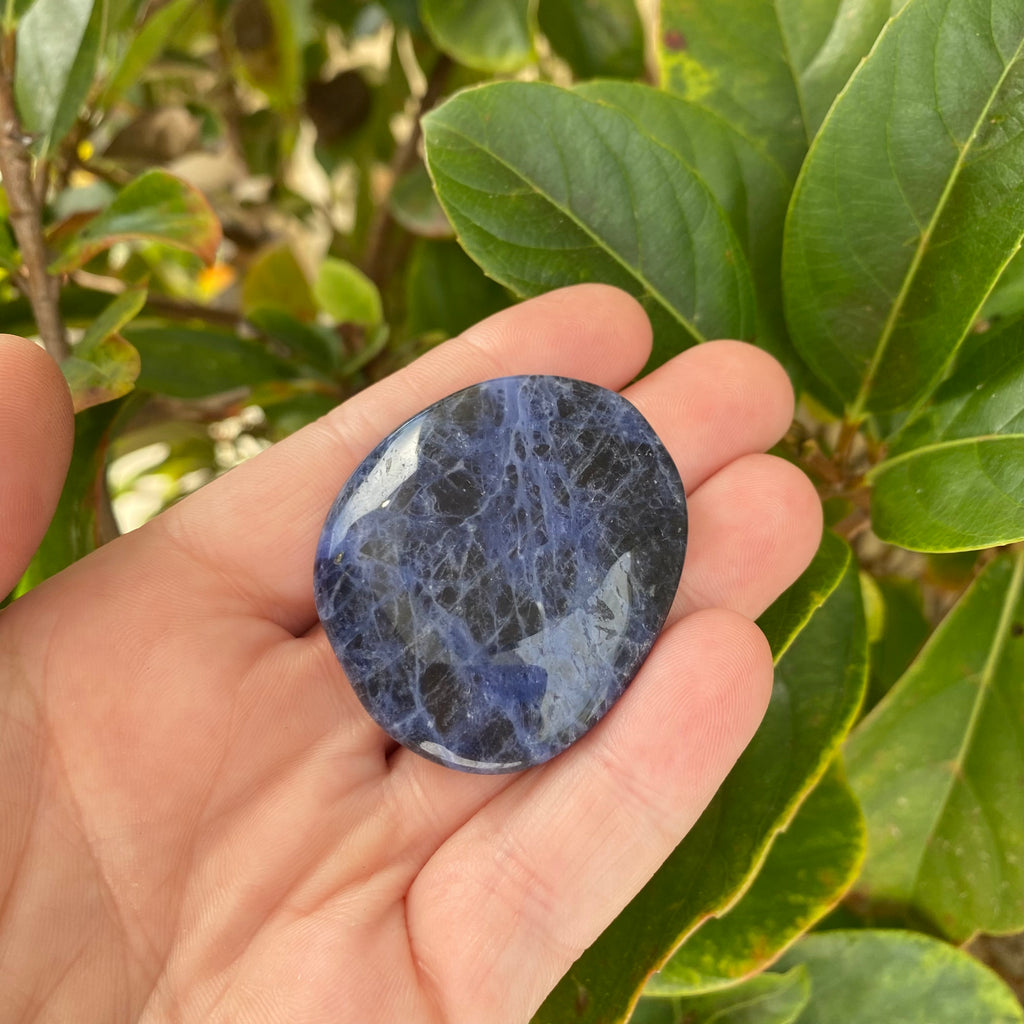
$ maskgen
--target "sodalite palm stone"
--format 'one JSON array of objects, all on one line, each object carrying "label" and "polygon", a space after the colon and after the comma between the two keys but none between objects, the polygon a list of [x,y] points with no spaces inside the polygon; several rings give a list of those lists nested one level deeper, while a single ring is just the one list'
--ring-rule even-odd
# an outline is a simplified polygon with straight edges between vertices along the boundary
[{"label": "sodalite palm stone", "polygon": [[517,376],[488,381],[451,395],[407,421],[374,449],[344,486],[329,512],[316,553],[314,598],[331,645],[366,710],[393,739],[431,760],[479,773],[506,773],[544,762],[576,741],[604,715],[634,677],[665,621],[678,585],[686,547],[687,519],[683,486],[670,456],[643,416],[622,396],[589,383],[551,376]]}]

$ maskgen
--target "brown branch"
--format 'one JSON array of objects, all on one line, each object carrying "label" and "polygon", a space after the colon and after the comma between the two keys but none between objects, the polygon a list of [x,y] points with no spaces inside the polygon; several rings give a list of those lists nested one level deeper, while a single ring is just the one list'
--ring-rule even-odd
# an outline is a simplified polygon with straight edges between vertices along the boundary
[{"label": "brown branch", "polygon": [[[418,149],[422,133],[422,118],[438,102],[453,64],[448,55],[440,54],[431,71],[424,94],[420,99],[409,136],[396,150],[389,169],[389,190],[400,176],[414,166],[418,157]],[[368,276],[380,287],[388,276],[388,241],[395,223],[386,200],[381,203],[369,228],[364,268]]]},{"label": "brown branch", "polygon": [[41,203],[33,183],[31,160],[27,151],[24,132],[16,106],[13,87],[15,52],[14,32],[7,32],[0,41],[0,170],[8,200],[10,223],[21,252],[24,272],[27,278],[27,291],[41,339],[50,355],[59,362],[69,354],[70,350],[59,308],[59,281],[47,272],[48,258],[42,230]]}]

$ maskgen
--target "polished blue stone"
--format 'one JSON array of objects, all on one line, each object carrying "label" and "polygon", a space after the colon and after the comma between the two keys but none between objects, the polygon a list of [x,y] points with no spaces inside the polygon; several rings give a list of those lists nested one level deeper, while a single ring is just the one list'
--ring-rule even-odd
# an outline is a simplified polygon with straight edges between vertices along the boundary
[{"label": "polished blue stone", "polygon": [[415,416],[377,445],[346,483],[329,512],[315,556],[315,600],[330,643],[367,712],[399,743],[436,762],[480,773],[510,772],[546,761],[573,743],[601,718],[632,680],[665,621],[678,585],[686,547],[687,519],[683,486],[670,456],[643,416],[622,396],[589,383],[549,375],[495,379],[457,392]]}]

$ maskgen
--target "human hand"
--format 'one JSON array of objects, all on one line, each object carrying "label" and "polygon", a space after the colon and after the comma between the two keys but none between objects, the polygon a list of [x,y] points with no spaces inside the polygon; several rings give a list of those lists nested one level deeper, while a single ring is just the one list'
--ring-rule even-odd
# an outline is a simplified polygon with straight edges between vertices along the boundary
[{"label": "human hand", "polygon": [[[312,553],[328,506],[344,480],[381,437],[424,406],[474,381],[516,373],[553,373],[622,388],[645,364],[651,329],[635,301],[611,288],[587,285],[552,293],[497,314],[39,587],[0,614],[0,1002],[12,1020],[524,1024],[564,971],[628,902],[690,828],[753,733],[767,704],[773,672],[767,644],[751,620],[803,571],[821,536],[820,506],[808,481],[791,464],[762,454],[789,427],[793,401],[789,381],[769,355],[742,343],[718,342],[696,347],[624,390],[667,443],[687,488],[690,540],[680,590],[665,630],[630,688],[609,715],[568,752],[518,775],[478,776],[451,771],[395,746],[358,704],[316,620],[312,596]],[[58,370],[34,345],[0,341],[0,594],[14,584],[53,508],[70,451],[70,403]]]}]

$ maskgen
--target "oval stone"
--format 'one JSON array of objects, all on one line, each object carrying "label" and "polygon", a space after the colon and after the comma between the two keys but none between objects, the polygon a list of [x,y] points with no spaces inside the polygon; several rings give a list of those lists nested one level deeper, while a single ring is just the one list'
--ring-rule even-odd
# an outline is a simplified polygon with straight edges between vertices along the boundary
[{"label": "oval stone", "polygon": [[534,375],[495,379],[461,390],[421,412],[389,435],[368,455],[342,489],[329,512],[315,556],[315,600],[326,634],[357,695],[374,720],[399,743],[432,760],[475,773],[507,773],[544,762],[574,743],[604,715],[634,677],[662,627],[678,586],[686,548],[687,518],[683,487],[670,455],[643,416],[623,396],[592,384],[566,378]]}]

